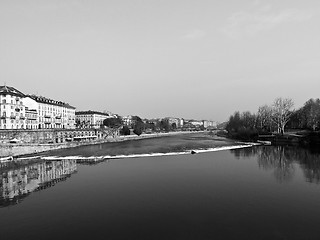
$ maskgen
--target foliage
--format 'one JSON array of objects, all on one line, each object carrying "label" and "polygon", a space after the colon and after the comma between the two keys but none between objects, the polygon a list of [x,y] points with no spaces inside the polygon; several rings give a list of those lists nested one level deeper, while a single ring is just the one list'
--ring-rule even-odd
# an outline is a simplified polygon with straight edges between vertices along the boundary
[{"label": "foliage", "polygon": [[234,138],[244,140],[254,140],[258,137],[258,132],[256,128],[256,116],[247,111],[241,114],[239,113],[241,112],[236,112],[231,116],[230,117],[228,122],[226,126],[226,130],[228,131],[228,136]]},{"label": "foliage", "polygon": [[156,127],[154,123],[152,121],[151,123],[147,121],[145,124],[145,129],[149,129],[153,131],[157,130],[156,129]]},{"label": "foliage", "polygon": [[137,122],[143,122],[141,118],[138,116],[132,116],[132,121]]},{"label": "foliage", "polygon": [[272,109],[271,107],[267,105],[264,105],[259,107],[257,115],[257,128],[259,132],[271,132],[273,128],[274,125],[272,121]]},{"label": "foliage", "polygon": [[120,131],[120,134],[123,135],[130,135],[130,130],[128,126],[123,126]]},{"label": "foliage", "polygon": [[289,123],[288,123],[291,128],[307,129],[310,130],[315,131],[320,129],[320,99],[310,99],[305,103],[303,107],[294,112]]},{"label": "foliage", "polygon": [[162,119],[160,122],[160,130],[165,130],[163,131],[169,132],[170,129],[170,125],[168,119]]},{"label": "foliage", "polygon": [[239,113],[241,112],[235,112],[234,115],[230,116],[229,120],[226,126],[226,130],[229,132],[237,132],[241,129],[255,129],[256,123],[256,116],[247,111],[241,114]]},{"label": "foliage", "polygon": [[315,99],[309,99],[302,108],[301,112],[302,118],[304,121],[304,127],[310,129],[311,129],[314,131],[320,127],[320,101],[319,99],[313,100]]},{"label": "foliage", "polygon": [[103,125],[111,128],[118,128],[120,127],[122,122],[120,118],[107,118],[103,121]]},{"label": "foliage", "polygon": [[131,127],[133,128],[133,132],[137,135],[138,135],[138,136],[142,134],[142,133],[145,128],[145,126],[142,120],[139,116],[132,116],[132,123]]},{"label": "foliage", "polygon": [[135,124],[133,132],[137,135],[140,136],[142,134],[144,127],[144,125],[142,121],[141,122],[139,121],[137,122],[135,123],[137,124]]}]

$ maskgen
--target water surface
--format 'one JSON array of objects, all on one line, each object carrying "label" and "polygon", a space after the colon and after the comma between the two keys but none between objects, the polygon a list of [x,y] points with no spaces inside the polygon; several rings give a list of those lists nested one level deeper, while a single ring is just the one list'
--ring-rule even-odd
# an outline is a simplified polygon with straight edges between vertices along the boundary
[{"label": "water surface", "polygon": [[[68,239],[319,239],[320,230],[318,221],[320,214],[320,165],[319,153],[304,149],[288,147],[262,147],[182,155],[107,160],[94,165],[78,164],[73,160],[34,163],[20,168],[1,170],[2,182],[1,189],[3,193],[0,203],[0,239],[37,239],[42,235],[47,239],[63,238]],[[60,156],[71,154],[67,151]]]}]

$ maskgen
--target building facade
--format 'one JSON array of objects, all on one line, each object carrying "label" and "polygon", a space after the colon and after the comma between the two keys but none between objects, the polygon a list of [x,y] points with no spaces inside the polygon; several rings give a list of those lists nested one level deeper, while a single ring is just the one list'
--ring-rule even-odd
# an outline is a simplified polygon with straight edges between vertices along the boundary
[{"label": "building facade", "polygon": [[76,108],[66,103],[59,101],[54,100],[40,96],[32,95],[27,95],[24,99],[24,103],[28,110],[33,110],[37,111],[38,115],[38,129],[48,129],[52,128],[61,129],[75,129],[75,123],[76,119],[75,114],[75,110]]},{"label": "building facade", "polygon": [[217,127],[217,123],[215,121],[207,120],[203,120],[203,125],[205,129],[210,128],[216,128]]},{"label": "building facade", "polygon": [[91,110],[87,111],[78,111],[74,114],[76,114],[76,122],[77,128],[99,128],[103,125],[103,121],[107,118],[110,118],[109,114],[96,111],[92,111]]},{"label": "building facade", "polygon": [[58,128],[71,129],[75,128],[75,108],[66,103],[59,101],[57,101],[43,97],[32,95],[26,95],[12,87],[4,86],[0,86],[0,129],[41,129]]},{"label": "building facade", "polygon": [[23,99],[25,96],[23,93],[12,87],[4,86],[0,86],[0,129],[24,129],[25,127],[25,107],[23,104]]}]

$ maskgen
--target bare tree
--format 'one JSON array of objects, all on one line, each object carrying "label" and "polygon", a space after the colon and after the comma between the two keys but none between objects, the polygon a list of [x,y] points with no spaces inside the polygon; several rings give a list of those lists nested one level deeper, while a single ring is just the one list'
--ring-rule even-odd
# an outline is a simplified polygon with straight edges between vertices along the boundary
[{"label": "bare tree", "polygon": [[290,118],[293,113],[294,112],[290,110],[293,108],[294,104],[293,100],[291,99],[285,98],[285,99],[278,97],[280,98],[275,99],[275,100],[272,106],[272,120],[277,124],[278,128],[278,132],[284,133],[286,124],[287,124]]},{"label": "bare tree", "polygon": [[260,130],[264,130],[271,131],[272,127],[272,107],[268,105],[264,105],[259,107],[257,115],[257,122],[258,127]]}]

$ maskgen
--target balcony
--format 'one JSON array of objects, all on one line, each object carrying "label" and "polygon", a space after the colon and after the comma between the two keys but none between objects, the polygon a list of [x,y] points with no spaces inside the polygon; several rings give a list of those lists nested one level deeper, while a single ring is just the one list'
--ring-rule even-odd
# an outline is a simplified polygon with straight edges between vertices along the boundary
[{"label": "balcony", "polygon": [[11,119],[16,119],[16,116],[10,116]]},{"label": "balcony", "polygon": [[37,117],[35,116],[28,116],[27,119],[30,120],[37,120]]}]

